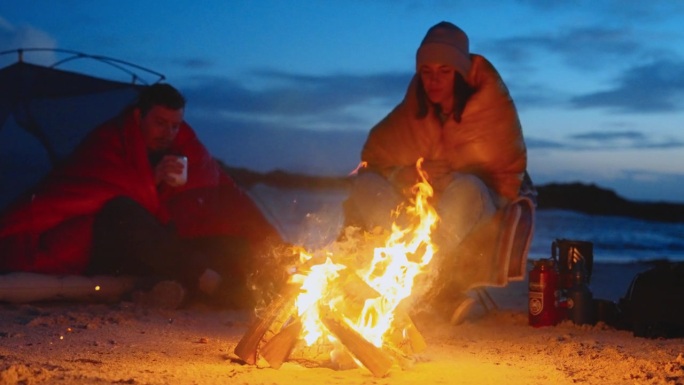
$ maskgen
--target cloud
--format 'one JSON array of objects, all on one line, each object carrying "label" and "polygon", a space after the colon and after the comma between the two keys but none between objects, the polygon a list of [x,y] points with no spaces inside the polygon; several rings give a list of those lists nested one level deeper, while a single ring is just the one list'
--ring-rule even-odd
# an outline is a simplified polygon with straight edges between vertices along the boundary
[{"label": "cloud", "polygon": [[629,148],[638,149],[646,149],[659,148],[663,149],[684,147],[684,142],[670,138],[661,139],[649,137],[640,132],[632,131],[621,131],[621,132],[607,131],[603,132],[595,131],[572,135],[568,138],[579,143],[581,147],[591,148],[595,149],[597,146],[606,149],[625,149]]},{"label": "cloud", "polygon": [[[657,50],[645,45],[630,26],[622,27],[604,27],[590,26],[563,30],[553,34],[519,36],[499,40],[489,43],[489,50],[503,57],[503,62],[512,63],[527,72],[540,72],[556,57],[561,57],[567,65],[585,76],[590,72],[613,71],[613,85],[609,88],[580,95],[567,96],[570,106],[576,108],[605,108],[616,113],[647,113],[680,111],[684,105],[684,61],[673,51]],[[554,93],[551,85],[559,79],[549,79],[547,85],[520,82],[508,84],[517,96],[516,100],[522,107],[558,105],[564,96]],[[606,63],[614,63],[609,68]]]},{"label": "cloud", "polygon": [[360,159],[360,152],[370,128],[393,108],[403,97],[412,74],[390,73],[367,75],[336,74],[321,76],[313,76],[274,71],[254,71],[251,78],[238,81],[220,77],[195,77],[187,79],[179,87],[188,100],[187,118],[213,154],[228,164],[263,171],[281,169],[317,175],[345,175],[356,167]]},{"label": "cloud", "polygon": [[559,142],[550,140],[537,138],[533,137],[525,137],[525,143],[528,149],[557,149],[565,147],[565,145]]},{"label": "cloud", "polygon": [[[507,82],[520,109],[544,107],[575,108],[604,108],[616,113],[639,113],[680,111],[683,104],[684,65],[679,48],[671,43],[682,39],[681,31],[671,26],[684,9],[684,3],[672,2],[637,2],[609,1],[597,3],[583,0],[576,2],[548,2],[537,0],[519,0],[540,18],[553,17],[556,22],[540,28],[551,28],[508,35],[501,39],[484,42],[483,51],[494,57],[506,72],[513,74]],[[581,84],[569,90],[567,82],[573,82],[577,78]],[[577,89],[585,92],[577,95]]]},{"label": "cloud", "polygon": [[611,150],[638,149],[663,149],[684,148],[684,141],[671,138],[659,138],[648,136],[641,132],[635,131],[593,131],[569,135],[563,140],[555,140],[542,139],[534,137],[526,137],[525,141],[528,149],[558,149],[582,151]]},{"label": "cloud", "polygon": [[533,82],[528,79],[513,76],[504,80],[509,89],[511,95],[519,112],[534,108],[545,108],[563,106],[567,106],[567,100],[569,96],[565,93],[558,90],[554,89],[552,84],[537,82]]},{"label": "cloud", "polygon": [[548,57],[548,52],[562,57],[566,64],[574,68],[585,70],[589,68],[599,68],[605,65],[607,60],[618,58],[635,57],[643,55],[644,49],[642,45],[629,28],[593,26],[573,28],[564,28],[554,33],[514,36],[494,41],[484,45],[487,50],[501,56],[506,61],[521,64],[529,63],[531,55],[539,54],[537,62],[542,64],[553,58]]},{"label": "cloud", "polygon": [[172,63],[178,66],[184,70],[205,70],[214,67],[215,63],[212,61],[202,58],[186,58],[182,59],[171,59]]},{"label": "cloud", "polygon": [[613,88],[602,91],[576,96],[571,99],[571,104],[577,108],[606,108],[614,112],[631,113],[679,112],[684,106],[684,61],[664,59],[653,62],[649,64],[632,67],[617,77]]},{"label": "cloud", "polygon": [[179,86],[189,100],[189,108],[201,109],[205,113],[227,117],[236,120],[270,122],[287,125],[297,121],[300,128],[327,129],[358,128],[366,129],[375,120],[379,120],[378,112],[368,112],[374,109],[381,110],[384,115],[401,100],[411,76],[407,73],[391,73],[368,75],[355,75],[337,74],[322,76],[312,76],[273,71],[257,71],[252,74],[253,78],[245,81],[253,85],[248,86],[243,83],[223,77],[196,77],[189,79]]},{"label": "cloud", "polygon": [[397,95],[403,95],[411,75],[407,73],[368,75],[334,75],[317,76],[293,74],[274,71],[256,71],[252,74],[257,78],[253,81],[266,86],[249,88],[242,84],[226,78],[212,77],[198,77],[185,87],[186,92],[205,105],[221,106],[225,110],[235,111],[286,114],[295,114],[310,113],[314,110],[326,112],[352,105],[365,103],[371,100],[385,100],[397,103]]},{"label": "cloud", "polygon": [[645,139],[643,134],[639,132],[633,131],[624,131],[622,132],[589,132],[575,135],[571,135],[570,138],[578,140],[603,141],[628,140],[643,140]]},{"label": "cloud", "polygon": [[322,132],[302,129],[287,124],[277,125],[222,118],[203,114],[193,114],[190,110],[187,116],[188,120],[212,154],[231,166],[244,167],[263,172],[278,169],[313,175],[345,175],[356,167],[360,159],[360,152],[368,132],[356,130],[342,130]]},{"label": "cloud", "polygon": [[[566,3],[554,1],[552,5],[535,0],[519,0],[543,13],[558,13],[560,8],[567,7],[570,14],[567,19],[580,18],[579,26],[567,27],[556,25],[554,30],[513,36],[485,43],[485,50],[501,58],[500,62],[506,63],[507,69],[519,75],[517,83],[508,82],[521,108],[559,106],[568,101],[573,108],[604,108],[615,113],[647,113],[680,111],[684,105],[684,65],[677,47],[665,48],[666,42],[681,39],[680,33],[670,30],[666,26],[678,12],[684,10],[684,3],[676,4],[669,3],[645,4],[637,2],[610,1],[591,5],[592,14],[578,8],[575,2],[571,8]],[[586,79],[595,78],[595,84],[607,84],[604,88],[577,95],[568,95],[568,91],[556,91],[566,89],[561,82],[575,76]],[[556,63],[560,59],[574,74],[560,78]],[[535,76],[543,76],[545,80],[535,82]],[[613,79],[613,84],[607,83],[605,79]],[[607,15],[619,15],[609,19]]]},{"label": "cloud", "polygon": [[593,0],[576,0],[571,2],[538,0],[515,0],[519,3],[524,4],[539,11],[556,13],[580,10],[594,15],[605,15],[613,20],[619,18],[627,18],[631,20],[643,20],[656,22],[676,14],[680,14],[684,9],[684,4],[676,1],[645,2],[641,1],[607,0],[597,2]]}]

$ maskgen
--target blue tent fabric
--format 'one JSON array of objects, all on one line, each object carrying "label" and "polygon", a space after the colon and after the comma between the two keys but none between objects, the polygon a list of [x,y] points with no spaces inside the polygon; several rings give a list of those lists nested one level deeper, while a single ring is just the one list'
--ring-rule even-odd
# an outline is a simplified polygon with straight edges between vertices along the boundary
[{"label": "blue tent fabric", "polygon": [[0,212],[4,209],[23,192],[34,185],[75,148],[89,131],[117,114],[137,97],[138,90],[143,85],[110,80],[73,72],[27,63],[21,61],[0,69]]}]

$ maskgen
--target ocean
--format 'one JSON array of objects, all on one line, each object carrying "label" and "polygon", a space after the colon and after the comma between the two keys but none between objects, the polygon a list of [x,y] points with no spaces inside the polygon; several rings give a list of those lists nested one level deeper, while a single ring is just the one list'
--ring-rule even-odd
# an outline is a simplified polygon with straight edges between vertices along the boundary
[{"label": "ocean", "polygon": [[[564,210],[536,210],[535,230],[529,254],[529,259],[548,258],[551,254],[551,243],[557,239],[567,239],[593,242],[594,250],[594,261],[606,263],[631,263],[657,260],[684,261],[684,223],[666,223],[615,216],[599,216]],[[313,250],[321,248],[335,240],[341,231],[343,223],[342,204],[347,195],[346,190],[317,190],[276,188],[260,184],[250,188],[249,193],[288,242]]]}]

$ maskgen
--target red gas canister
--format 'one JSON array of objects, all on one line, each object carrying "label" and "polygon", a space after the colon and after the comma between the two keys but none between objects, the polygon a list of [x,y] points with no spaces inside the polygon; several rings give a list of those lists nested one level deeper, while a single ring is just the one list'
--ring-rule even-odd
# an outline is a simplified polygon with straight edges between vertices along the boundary
[{"label": "red gas canister", "polygon": [[558,299],[558,294],[559,274],[556,263],[554,259],[541,259],[534,262],[534,267],[529,274],[529,297],[528,308],[529,324],[534,327],[550,326],[558,324],[558,311],[557,307]]}]

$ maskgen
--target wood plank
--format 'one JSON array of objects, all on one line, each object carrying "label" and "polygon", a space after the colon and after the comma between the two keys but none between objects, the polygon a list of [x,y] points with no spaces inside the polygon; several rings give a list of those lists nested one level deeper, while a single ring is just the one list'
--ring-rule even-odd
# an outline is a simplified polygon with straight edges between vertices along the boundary
[{"label": "wood plank", "polygon": [[296,297],[295,295],[297,291],[293,288],[289,288],[283,292],[283,294],[272,302],[263,313],[262,317],[255,320],[247,331],[243,336],[234,350],[234,353],[248,364],[255,365],[257,361],[257,356],[258,348],[263,336],[269,329],[276,318],[284,311],[293,307]]},{"label": "wood plank", "polygon": [[321,307],[320,312],[321,316],[321,320],[331,333],[336,336],[349,352],[357,359],[376,377],[385,377],[393,364],[393,360],[388,354],[365,339],[358,333],[354,330],[331,309],[326,307]]},{"label": "wood plank", "polygon": [[269,364],[273,369],[279,369],[291,354],[296,344],[299,340],[303,325],[299,319],[296,319],[295,321],[283,327],[281,331],[272,338],[260,349],[259,353]]}]

